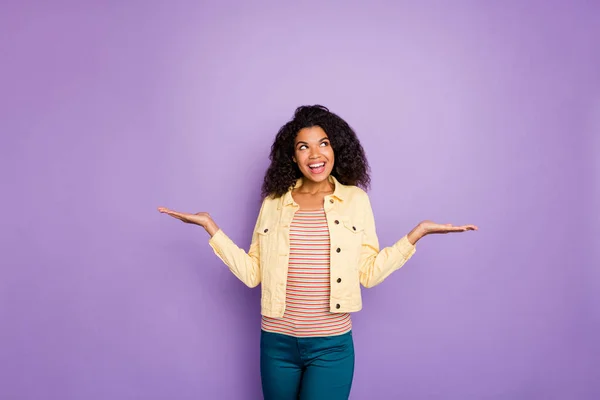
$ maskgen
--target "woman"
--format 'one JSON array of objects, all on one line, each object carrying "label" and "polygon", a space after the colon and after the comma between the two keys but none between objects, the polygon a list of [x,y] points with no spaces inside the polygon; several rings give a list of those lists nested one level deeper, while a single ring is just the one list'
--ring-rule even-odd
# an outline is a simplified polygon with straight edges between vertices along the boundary
[{"label": "woman", "polygon": [[347,399],[351,389],[354,367],[354,353],[350,314],[362,308],[360,285],[372,287],[380,283],[414,254],[416,243],[427,234],[461,232],[478,229],[475,225],[456,226],[423,221],[392,246],[380,250],[371,206],[366,191],[370,183],[368,163],[363,149],[353,130],[344,120],[324,107],[319,105],[298,107],[293,118],[280,129],[271,148],[270,161],[262,188],[263,200],[248,253],[236,246],[206,213],[188,214],[159,207],[159,211],[184,221],[204,227],[211,237],[209,243],[216,254],[240,280],[251,288],[261,283],[261,380],[265,399],[282,400],[293,399],[328,400]]}]

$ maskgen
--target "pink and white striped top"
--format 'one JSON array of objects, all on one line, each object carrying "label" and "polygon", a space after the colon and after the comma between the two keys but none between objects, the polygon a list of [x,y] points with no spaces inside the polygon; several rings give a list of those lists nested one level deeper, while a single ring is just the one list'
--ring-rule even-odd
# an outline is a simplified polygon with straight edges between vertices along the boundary
[{"label": "pink and white striped top", "polygon": [[290,242],[289,263],[286,292],[286,308],[282,318],[273,318],[262,316],[261,329],[266,331],[285,334],[298,337],[332,336],[345,333],[351,330],[351,319],[349,313],[333,313],[329,312],[330,294],[330,237],[325,213],[323,209],[317,211],[306,211],[300,210],[296,212],[290,227]]}]

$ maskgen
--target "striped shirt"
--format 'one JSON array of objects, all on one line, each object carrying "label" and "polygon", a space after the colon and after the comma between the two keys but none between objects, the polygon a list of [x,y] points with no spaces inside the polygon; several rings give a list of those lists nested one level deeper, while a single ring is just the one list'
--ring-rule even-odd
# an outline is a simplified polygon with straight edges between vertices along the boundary
[{"label": "striped shirt", "polygon": [[285,334],[298,337],[332,336],[342,334],[351,330],[351,319],[349,313],[333,313],[329,311],[330,303],[330,240],[325,211],[322,209],[318,211],[307,211],[299,210],[295,214],[290,227],[290,241],[289,264],[286,291],[286,305],[284,314],[282,318],[274,318],[263,316],[261,322],[261,328],[266,331]]}]

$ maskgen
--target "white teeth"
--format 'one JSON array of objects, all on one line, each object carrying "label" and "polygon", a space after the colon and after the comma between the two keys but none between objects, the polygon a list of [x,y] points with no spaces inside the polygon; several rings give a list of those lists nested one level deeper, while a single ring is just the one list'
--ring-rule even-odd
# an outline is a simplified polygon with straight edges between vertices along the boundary
[{"label": "white teeth", "polygon": [[324,166],[324,163],[320,163],[318,164],[312,164],[308,166],[311,168],[316,168]]}]

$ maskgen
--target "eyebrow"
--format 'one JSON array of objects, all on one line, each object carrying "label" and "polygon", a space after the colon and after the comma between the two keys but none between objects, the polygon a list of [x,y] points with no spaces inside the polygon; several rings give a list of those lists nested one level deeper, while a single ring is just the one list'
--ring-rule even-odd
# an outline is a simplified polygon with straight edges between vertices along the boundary
[{"label": "eyebrow", "polygon": [[[324,137],[320,139],[319,142],[323,142],[325,140],[329,140],[329,138],[328,137]],[[303,144],[307,144],[309,143],[302,141],[300,141],[296,143],[296,145]]]}]

